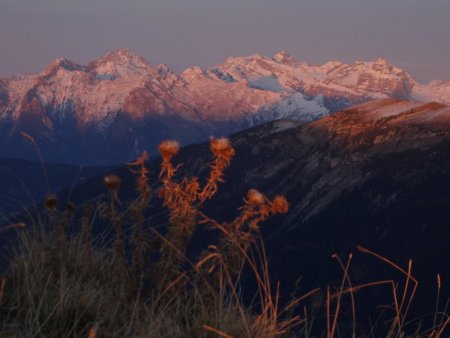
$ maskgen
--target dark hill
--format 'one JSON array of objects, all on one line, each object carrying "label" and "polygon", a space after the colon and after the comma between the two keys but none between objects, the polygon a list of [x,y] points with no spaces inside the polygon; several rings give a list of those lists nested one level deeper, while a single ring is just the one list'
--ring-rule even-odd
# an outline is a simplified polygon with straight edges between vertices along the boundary
[{"label": "dark hill", "polygon": [[[436,286],[436,274],[440,273],[444,282],[443,297],[449,297],[450,263],[449,252],[450,232],[450,108],[436,103],[425,103],[387,99],[366,103],[308,124],[284,120],[274,122],[238,133],[230,138],[237,153],[225,176],[226,181],[221,187],[217,198],[206,205],[206,212],[224,220],[231,219],[249,188],[256,188],[271,197],[281,193],[286,196],[291,205],[288,215],[271,220],[263,227],[274,279],[281,280],[284,294],[293,287],[296,280],[301,278],[301,290],[340,282],[342,272],[331,254],[337,253],[345,260],[350,251],[354,253],[350,276],[355,284],[393,278],[403,284],[403,276],[374,258],[357,252],[356,245],[362,245],[391,259],[406,269],[409,257],[413,259],[413,273],[421,283],[416,302],[420,304],[420,312],[433,311]],[[183,148],[175,161],[185,164],[180,168],[179,175],[205,175],[211,158],[207,143]],[[73,196],[77,203],[104,193],[102,177],[98,177],[76,187]],[[120,195],[125,201],[133,194],[134,180],[126,167],[115,172],[124,179]],[[367,291],[369,301],[389,301],[390,292],[381,290]],[[158,172],[159,161],[149,163],[154,182]],[[208,240],[209,232],[199,234],[198,244]]]}]

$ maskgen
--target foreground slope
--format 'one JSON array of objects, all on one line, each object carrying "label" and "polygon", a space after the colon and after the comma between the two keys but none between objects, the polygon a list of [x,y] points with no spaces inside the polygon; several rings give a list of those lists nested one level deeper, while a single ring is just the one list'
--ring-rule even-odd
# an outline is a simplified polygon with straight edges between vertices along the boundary
[{"label": "foreground slope", "polygon": [[[273,198],[275,194],[284,194],[292,205],[286,216],[266,225],[264,229],[275,278],[279,278],[287,288],[291,288],[295,280],[301,276],[303,288],[311,287],[338,280],[342,273],[331,255],[336,252],[344,256],[351,252],[355,253],[357,244],[371,248],[406,267],[408,258],[414,258],[414,270],[426,295],[435,288],[435,275],[440,272],[443,280],[450,280],[448,252],[450,205],[450,108],[442,104],[390,99],[383,99],[359,105],[311,123],[281,120],[238,133],[231,137],[236,154],[217,199],[207,205],[207,212],[221,219],[231,219],[247,190],[255,187]],[[210,156],[207,144],[185,147],[176,158],[183,164],[178,175],[205,175]],[[351,276],[355,283],[361,283],[384,277],[389,268],[356,254]],[[78,202],[104,192],[102,178],[77,187],[74,195]],[[126,168],[116,171],[125,180],[120,195],[125,199],[133,193],[132,176]],[[151,165],[153,176],[158,172],[157,161]],[[162,224],[165,220],[154,218],[151,224]],[[393,275],[388,273],[389,278],[401,278]],[[209,236],[208,232],[198,236]]]}]

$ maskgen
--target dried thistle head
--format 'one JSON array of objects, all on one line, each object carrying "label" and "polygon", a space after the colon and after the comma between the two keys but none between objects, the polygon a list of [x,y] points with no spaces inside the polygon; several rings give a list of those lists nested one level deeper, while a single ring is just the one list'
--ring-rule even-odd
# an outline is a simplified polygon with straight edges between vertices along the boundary
[{"label": "dried thistle head", "polygon": [[89,330],[88,334],[88,338],[93,338],[97,337],[98,325],[96,322]]},{"label": "dried thistle head", "polygon": [[68,202],[67,207],[66,207],[68,211],[73,212],[75,212],[77,207],[75,203],[73,202]]},{"label": "dried thistle head", "polygon": [[57,196],[54,194],[52,194],[48,196],[47,197],[45,200],[45,207],[49,209],[55,209],[57,205],[58,201]]},{"label": "dried thistle head", "polygon": [[284,196],[276,196],[272,202],[272,204],[271,208],[273,213],[276,214],[284,214],[288,212],[289,208],[289,204]]},{"label": "dried thistle head", "polygon": [[111,190],[117,190],[119,187],[121,183],[121,179],[117,175],[111,174],[104,177],[104,183],[107,188]]},{"label": "dried thistle head", "polygon": [[265,198],[263,194],[257,190],[255,189],[250,189],[247,193],[246,200],[249,205],[255,206],[264,204],[265,200]]},{"label": "dried thistle head", "polygon": [[216,157],[223,158],[229,160],[235,155],[235,151],[232,147],[228,138],[212,138],[210,142],[210,149]]},{"label": "dried thistle head", "polygon": [[166,189],[163,187],[161,188],[157,191],[157,197],[160,199],[164,199],[166,195]]},{"label": "dried thistle head", "polygon": [[158,148],[161,155],[164,159],[169,159],[171,158],[179,152],[180,146],[178,142],[172,140],[168,140],[160,143]]}]

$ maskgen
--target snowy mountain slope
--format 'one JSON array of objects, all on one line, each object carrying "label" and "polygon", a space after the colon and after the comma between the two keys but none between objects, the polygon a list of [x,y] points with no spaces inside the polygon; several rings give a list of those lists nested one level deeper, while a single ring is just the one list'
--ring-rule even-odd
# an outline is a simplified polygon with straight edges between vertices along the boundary
[{"label": "snowy mountain slope", "polygon": [[30,103],[34,100],[34,113],[40,110],[56,117],[63,117],[70,111],[81,125],[96,123],[109,124],[119,111],[127,111],[132,118],[141,119],[146,115],[181,114],[184,119],[199,121],[207,119],[220,120],[236,119],[249,112],[255,112],[262,107],[280,100],[281,94],[262,91],[248,87],[245,82],[229,83],[212,78],[198,67],[189,68],[178,77],[164,65],[154,68],[143,59],[127,50],[120,50],[109,54],[85,67],[64,59],[56,59],[40,74],[11,79],[8,91],[10,98],[10,107],[16,120],[31,110]]},{"label": "snowy mountain slope", "polygon": [[233,81],[246,79],[251,86],[272,91],[300,91],[309,95],[342,96],[354,98],[360,98],[369,97],[374,98],[393,97],[408,97],[412,87],[417,84],[408,73],[392,65],[385,58],[380,58],[367,62],[357,61],[350,65],[335,61],[329,62],[323,65],[311,65],[307,63],[297,61],[286,52],[281,52],[270,58],[259,55],[247,57],[228,58],[223,64],[209,70],[224,80]]},{"label": "snowy mountain slope", "polygon": [[412,89],[411,96],[417,100],[428,101],[432,100],[443,103],[450,103],[450,82],[435,80],[425,85],[416,84]]}]

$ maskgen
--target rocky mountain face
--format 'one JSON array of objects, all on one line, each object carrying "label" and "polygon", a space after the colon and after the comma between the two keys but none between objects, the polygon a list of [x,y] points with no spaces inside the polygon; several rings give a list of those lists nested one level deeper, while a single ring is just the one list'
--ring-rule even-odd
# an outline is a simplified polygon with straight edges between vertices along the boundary
[{"label": "rocky mountain face", "polygon": [[39,74],[19,75],[12,78],[0,78],[0,119],[1,143],[0,156],[35,158],[35,150],[18,132],[23,131],[34,137],[48,161],[92,164],[121,163],[132,158],[144,149],[154,149],[158,142],[166,138],[176,138],[183,144],[200,142],[212,135],[224,135],[276,119],[287,118],[299,121],[312,121],[343,108],[375,98],[415,98],[426,101],[431,99],[444,103],[450,102],[450,84],[435,81],[427,85],[420,85],[406,72],[393,66],[386,59],[378,59],[368,62],[356,62],[350,65],[337,62],[330,62],[319,66],[297,61],[284,51],[270,58],[259,55],[227,59],[223,64],[204,69],[194,66],[177,75],[164,65],[152,66],[144,59],[125,49],[112,52],[85,66],[66,59],[56,59]]},{"label": "rocky mountain face", "polygon": [[[406,269],[409,257],[413,259],[413,274],[421,282],[415,302],[420,304],[420,313],[434,309],[434,297],[430,297],[436,286],[436,274],[440,273],[443,280],[450,280],[448,251],[450,207],[450,107],[439,103],[425,103],[393,99],[379,99],[350,108],[313,122],[307,123],[284,119],[259,126],[237,133],[230,138],[237,153],[225,175],[225,183],[221,185],[217,197],[205,206],[205,212],[222,220],[231,220],[248,189],[256,188],[270,197],[280,194],[285,195],[290,203],[290,211],[284,216],[273,219],[262,227],[271,263],[274,280],[281,280],[284,291],[292,289],[296,279],[301,278],[300,288],[304,291],[331,283],[339,284],[343,272],[331,255],[337,252],[344,261],[350,251],[354,254],[350,275],[353,285],[392,278],[401,284],[404,277],[374,258],[357,252],[356,245],[361,245],[382,254]],[[207,143],[185,147],[176,157],[176,161],[183,164],[177,174],[205,177],[211,156]],[[98,178],[76,188],[73,195],[77,203],[105,192],[102,179]],[[122,199],[127,200],[134,193],[133,177],[126,167],[115,172],[124,179],[120,193]],[[378,288],[361,293],[370,296],[366,301],[388,302],[392,294],[386,289]],[[159,159],[151,163],[152,181],[157,179]],[[210,243],[210,231],[206,231],[199,243]],[[152,218],[153,224],[164,224],[165,220]],[[159,205],[156,198],[152,205]],[[450,295],[447,289],[443,297]]]}]

